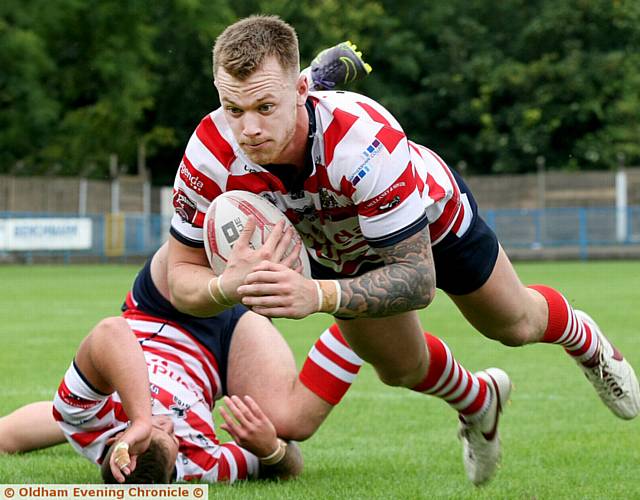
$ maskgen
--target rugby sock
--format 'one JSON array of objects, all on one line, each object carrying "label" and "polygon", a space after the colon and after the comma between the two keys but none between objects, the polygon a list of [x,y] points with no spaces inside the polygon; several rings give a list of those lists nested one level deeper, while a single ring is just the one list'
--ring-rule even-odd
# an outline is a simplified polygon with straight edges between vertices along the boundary
[{"label": "rugby sock", "polygon": [[591,365],[599,351],[600,341],[598,335],[591,331],[590,326],[579,318],[566,299],[558,291],[543,285],[528,286],[542,295],[548,303],[548,320],[547,327],[541,342],[559,344],[564,346],[566,352],[580,362],[586,365]]},{"label": "rugby sock", "polygon": [[490,392],[485,381],[472,374],[456,361],[448,347],[443,341],[425,332],[425,339],[429,353],[429,365],[427,373],[423,381],[416,386],[412,390],[441,398],[460,413],[468,423],[481,418],[489,407],[491,400]]},{"label": "rugby sock", "polygon": [[349,388],[356,376],[363,362],[351,349],[343,337],[337,325],[333,324],[330,328],[324,331],[311,349],[299,375],[299,379],[308,389],[330,404],[337,405]]}]

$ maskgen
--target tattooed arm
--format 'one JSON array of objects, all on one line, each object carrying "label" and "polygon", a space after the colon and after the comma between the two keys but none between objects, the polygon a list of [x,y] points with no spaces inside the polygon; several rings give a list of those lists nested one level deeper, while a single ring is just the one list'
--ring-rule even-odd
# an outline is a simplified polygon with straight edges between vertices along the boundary
[{"label": "tattooed arm", "polygon": [[[257,313],[269,317],[302,318],[319,311],[329,313],[341,318],[372,317],[392,316],[402,312],[423,308],[429,305],[435,295],[435,271],[431,248],[429,231],[427,227],[414,235],[392,246],[375,249],[385,262],[384,266],[356,278],[339,280],[341,288],[341,298],[337,296],[333,280],[315,280],[309,279],[283,265],[266,261],[255,267],[253,272],[247,275],[245,283],[237,289],[243,303]],[[340,305],[336,312],[335,307],[338,300]]]},{"label": "tattooed arm", "polygon": [[369,317],[385,317],[412,310],[424,308],[430,304],[435,295],[435,270],[431,247],[429,229],[427,225],[423,230],[392,246],[374,249],[385,262],[384,266],[356,278],[339,280],[342,290],[341,305],[336,316],[342,318]]}]

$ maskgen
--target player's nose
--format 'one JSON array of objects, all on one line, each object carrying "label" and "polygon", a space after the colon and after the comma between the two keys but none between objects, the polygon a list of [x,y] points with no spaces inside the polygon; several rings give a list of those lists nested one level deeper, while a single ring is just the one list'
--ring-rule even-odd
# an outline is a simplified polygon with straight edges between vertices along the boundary
[{"label": "player's nose", "polygon": [[242,131],[243,135],[250,138],[258,136],[261,134],[261,130],[260,117],[256,116],[251,113],[246,113],[242,118]]}]

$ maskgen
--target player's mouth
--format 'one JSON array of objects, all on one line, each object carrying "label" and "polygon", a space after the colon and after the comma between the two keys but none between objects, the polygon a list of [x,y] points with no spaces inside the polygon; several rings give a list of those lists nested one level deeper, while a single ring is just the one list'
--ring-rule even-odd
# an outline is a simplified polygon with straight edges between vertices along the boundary
[{"label": "player's mouth", "polygon": [[247,149],[252,150],[258,150],[265,147],[271,141],[266,140],[261,142],[255,143],[246,143],[245,141],[244,145]]}]

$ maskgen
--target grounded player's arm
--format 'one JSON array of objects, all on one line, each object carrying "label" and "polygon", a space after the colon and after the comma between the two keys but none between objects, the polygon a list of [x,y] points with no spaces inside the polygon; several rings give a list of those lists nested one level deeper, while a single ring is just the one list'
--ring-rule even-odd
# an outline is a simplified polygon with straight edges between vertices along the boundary
[{"label": "grounded player's arm", "polygon": [[[342,295],[334,300],[340,300],[336,316],[344,318],[357,317],[380,317],[389,316],[408,311],[423,308],[429,305],[435,296],[435,270],[431,247],[429,228],[425,226],[421,231],[402,241],[391,246],[373,249],[384,259],[385,265],[356,278],[339,280]],[[331,293],[331,287],[322,282],[323,291]],[[335,301],[326,306],[334,308]]]},{"label": "grounded player's arm", "polygon": [[[149,390],[149,379],[146,361],[141,347],[125,319],[118,317],[102,320],[82,342],[76,354],[75,363],[80,372],[93,388],[103,394],[118,392],[124,410],[130,421],[130,425],[124,433],[117,438],[116,450],[111,457],[111,469],[117,481],[124,481],[123,473],[127,474],[135,468],[135,457],[145,451],[149,445],[151,434],[151,398]],[[121,453],[117,452],[119,443],[122,449]]]},{"label": "grounded player's arm", "polygon": [[231,435],[236,443],[259,458],[260,462],[259,478],[288,479],[299,475],[303,469],[303,459],[299,447],[293,442],[288,443],[278,438],[273,424],[263,412],[257,403],[249,396],[242,398],[235,396],[223,398],[228,410],[220,407],[220,413],[225,422],[220,426]]}]

